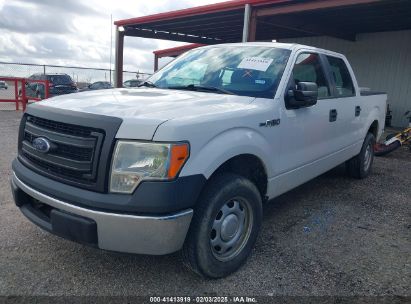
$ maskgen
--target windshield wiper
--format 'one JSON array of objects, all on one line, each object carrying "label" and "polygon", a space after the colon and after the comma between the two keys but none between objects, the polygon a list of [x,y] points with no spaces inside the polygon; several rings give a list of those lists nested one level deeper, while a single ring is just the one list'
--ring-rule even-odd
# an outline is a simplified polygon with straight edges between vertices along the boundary
[{"label": "windshield wiper", "polygon": [[150,81],[146,81],[141,84],[137,86],[139,87],[143,87],[143,86],[152,88],[156,88],[157,86],[153,83]]},{"label": "windshield wiper", "polygon": [[189,84],[190,85],[182,86],[171,86],[167,88],[169,89],[184,90],[203,91],[207,91],[214,92],[218,93],[225,94],[233,95],[234,93],[224,89],[216,87],[208,86],[203,86],[199,85]]}]

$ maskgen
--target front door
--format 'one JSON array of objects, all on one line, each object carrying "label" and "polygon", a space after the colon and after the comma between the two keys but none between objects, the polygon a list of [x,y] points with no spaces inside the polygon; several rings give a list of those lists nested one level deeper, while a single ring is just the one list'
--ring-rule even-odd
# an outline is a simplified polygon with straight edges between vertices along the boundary
[{"label": "front door", "polygon": [[[338,120],[338,110],[336,107],[336,103],[332,97],[330,81],[325,69],[325,62],[323,57],[316,53],[308,51],[300,51],[296,56],[294,66],[289,79],[287,90],[293,90],[298,82],[315,82],[318,87],[318,103],[309,107],[294,109],[287,108],[285,101],[281,117],[281,148],[281,159],[278,163],[279,167],[277,171],[279,173],[278,180],[276,184],[277,194],[282,193],[299,185],[323,172],[325,164],[320,162],[335,151],[334,140],[334,130],[333,126]],[[320,165],[313,165],[316,163],[320,163]],[[337,109],[337,115],[334,114]]]}]

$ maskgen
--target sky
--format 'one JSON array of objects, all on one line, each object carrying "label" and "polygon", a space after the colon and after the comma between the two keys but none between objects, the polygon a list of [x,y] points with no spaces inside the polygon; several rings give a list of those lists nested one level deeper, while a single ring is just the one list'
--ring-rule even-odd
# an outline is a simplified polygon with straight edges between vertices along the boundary
[{"label": "sky", "polygon": [[[94,67],[99,68],[110,68],[110,31],[113,30],[113,59],[114,57],[114,28],[110,22],[110,15],[112,15],[113,21],[163,12],[223,1],[224,0],[153,0],[147,1],[135,0],[6,0],[0,0],[0,61],[7,62],[16,62]],[[130,37],[125,37],[124,69],[132,71],[153,72],[153,50],[185,44],[176,42]]]}]

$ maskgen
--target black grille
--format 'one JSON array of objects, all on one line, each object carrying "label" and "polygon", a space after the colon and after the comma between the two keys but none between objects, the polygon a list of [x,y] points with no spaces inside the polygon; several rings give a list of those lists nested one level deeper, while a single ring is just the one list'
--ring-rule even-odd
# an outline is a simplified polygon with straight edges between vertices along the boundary
[{"label": "black grille", "polygon": [[[103,130],[69,124],[28,115],[24,126],[23,140],[21,146],[21,155],[28,164],[37,170],[49,175],[53,175],[63,179],[90,184],[93,184],[97,178],[97,170],[100,152],[104,137],[104,132]],[[50,145],[50,150],[45,153],[40,151],[33,147],[33,141],[40,137],[46,139]]]},{"label": "black grille", "polygon": [[29,122],[37,126],[53,131],[60,133],[77,136],[84,137],[90,136],[94,129],[85,127],[64,123],[54,121],[38,117],[30,116],[27,117],[27,122]]},{"label": "black grille", "polygon": [[69,145],[63,144],[59,144],[56,153],[65,157],[76,159],[83,161],[91,161],[92,159],[93,153],[93,149],[77,147],[74,147]]},{"label": "black grille", "polygon": [[[91,161],[92,159],[93,153],[93,149],[91,148],[86,148],[71,146],[66,144],[60,143],[56,147],[55,151],[57,155],[59,155],[76,160],[85,161]],[[30,143],[34,142],[32,141],[37,137],[32,134],[25,131],[25,140],[29,142]]]},{"label": "black grille", "polygon": [[36,164],[38,167],[48,171],[50,171],[58,175],[63,177],[67,177],[75,179],[80,179],[83,177],[82,176],[81,172],[76,172],[78,171],[63,168],[43,161],[40,159],[35,158],[31,156],[31,155],[24,152],[23,151],[22,155],[30,161]]}]

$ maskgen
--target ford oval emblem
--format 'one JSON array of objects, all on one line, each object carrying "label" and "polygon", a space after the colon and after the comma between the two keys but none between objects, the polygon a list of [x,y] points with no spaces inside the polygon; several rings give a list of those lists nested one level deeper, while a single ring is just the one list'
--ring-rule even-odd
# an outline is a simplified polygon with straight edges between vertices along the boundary
[{"label": "ford oval emblem", "polygon": [[32,147],[38,151],[42,153],[46,153],[50,151],[51,145],[50,143],[46,138],[40,137],[36,138],[32,141]]}]

